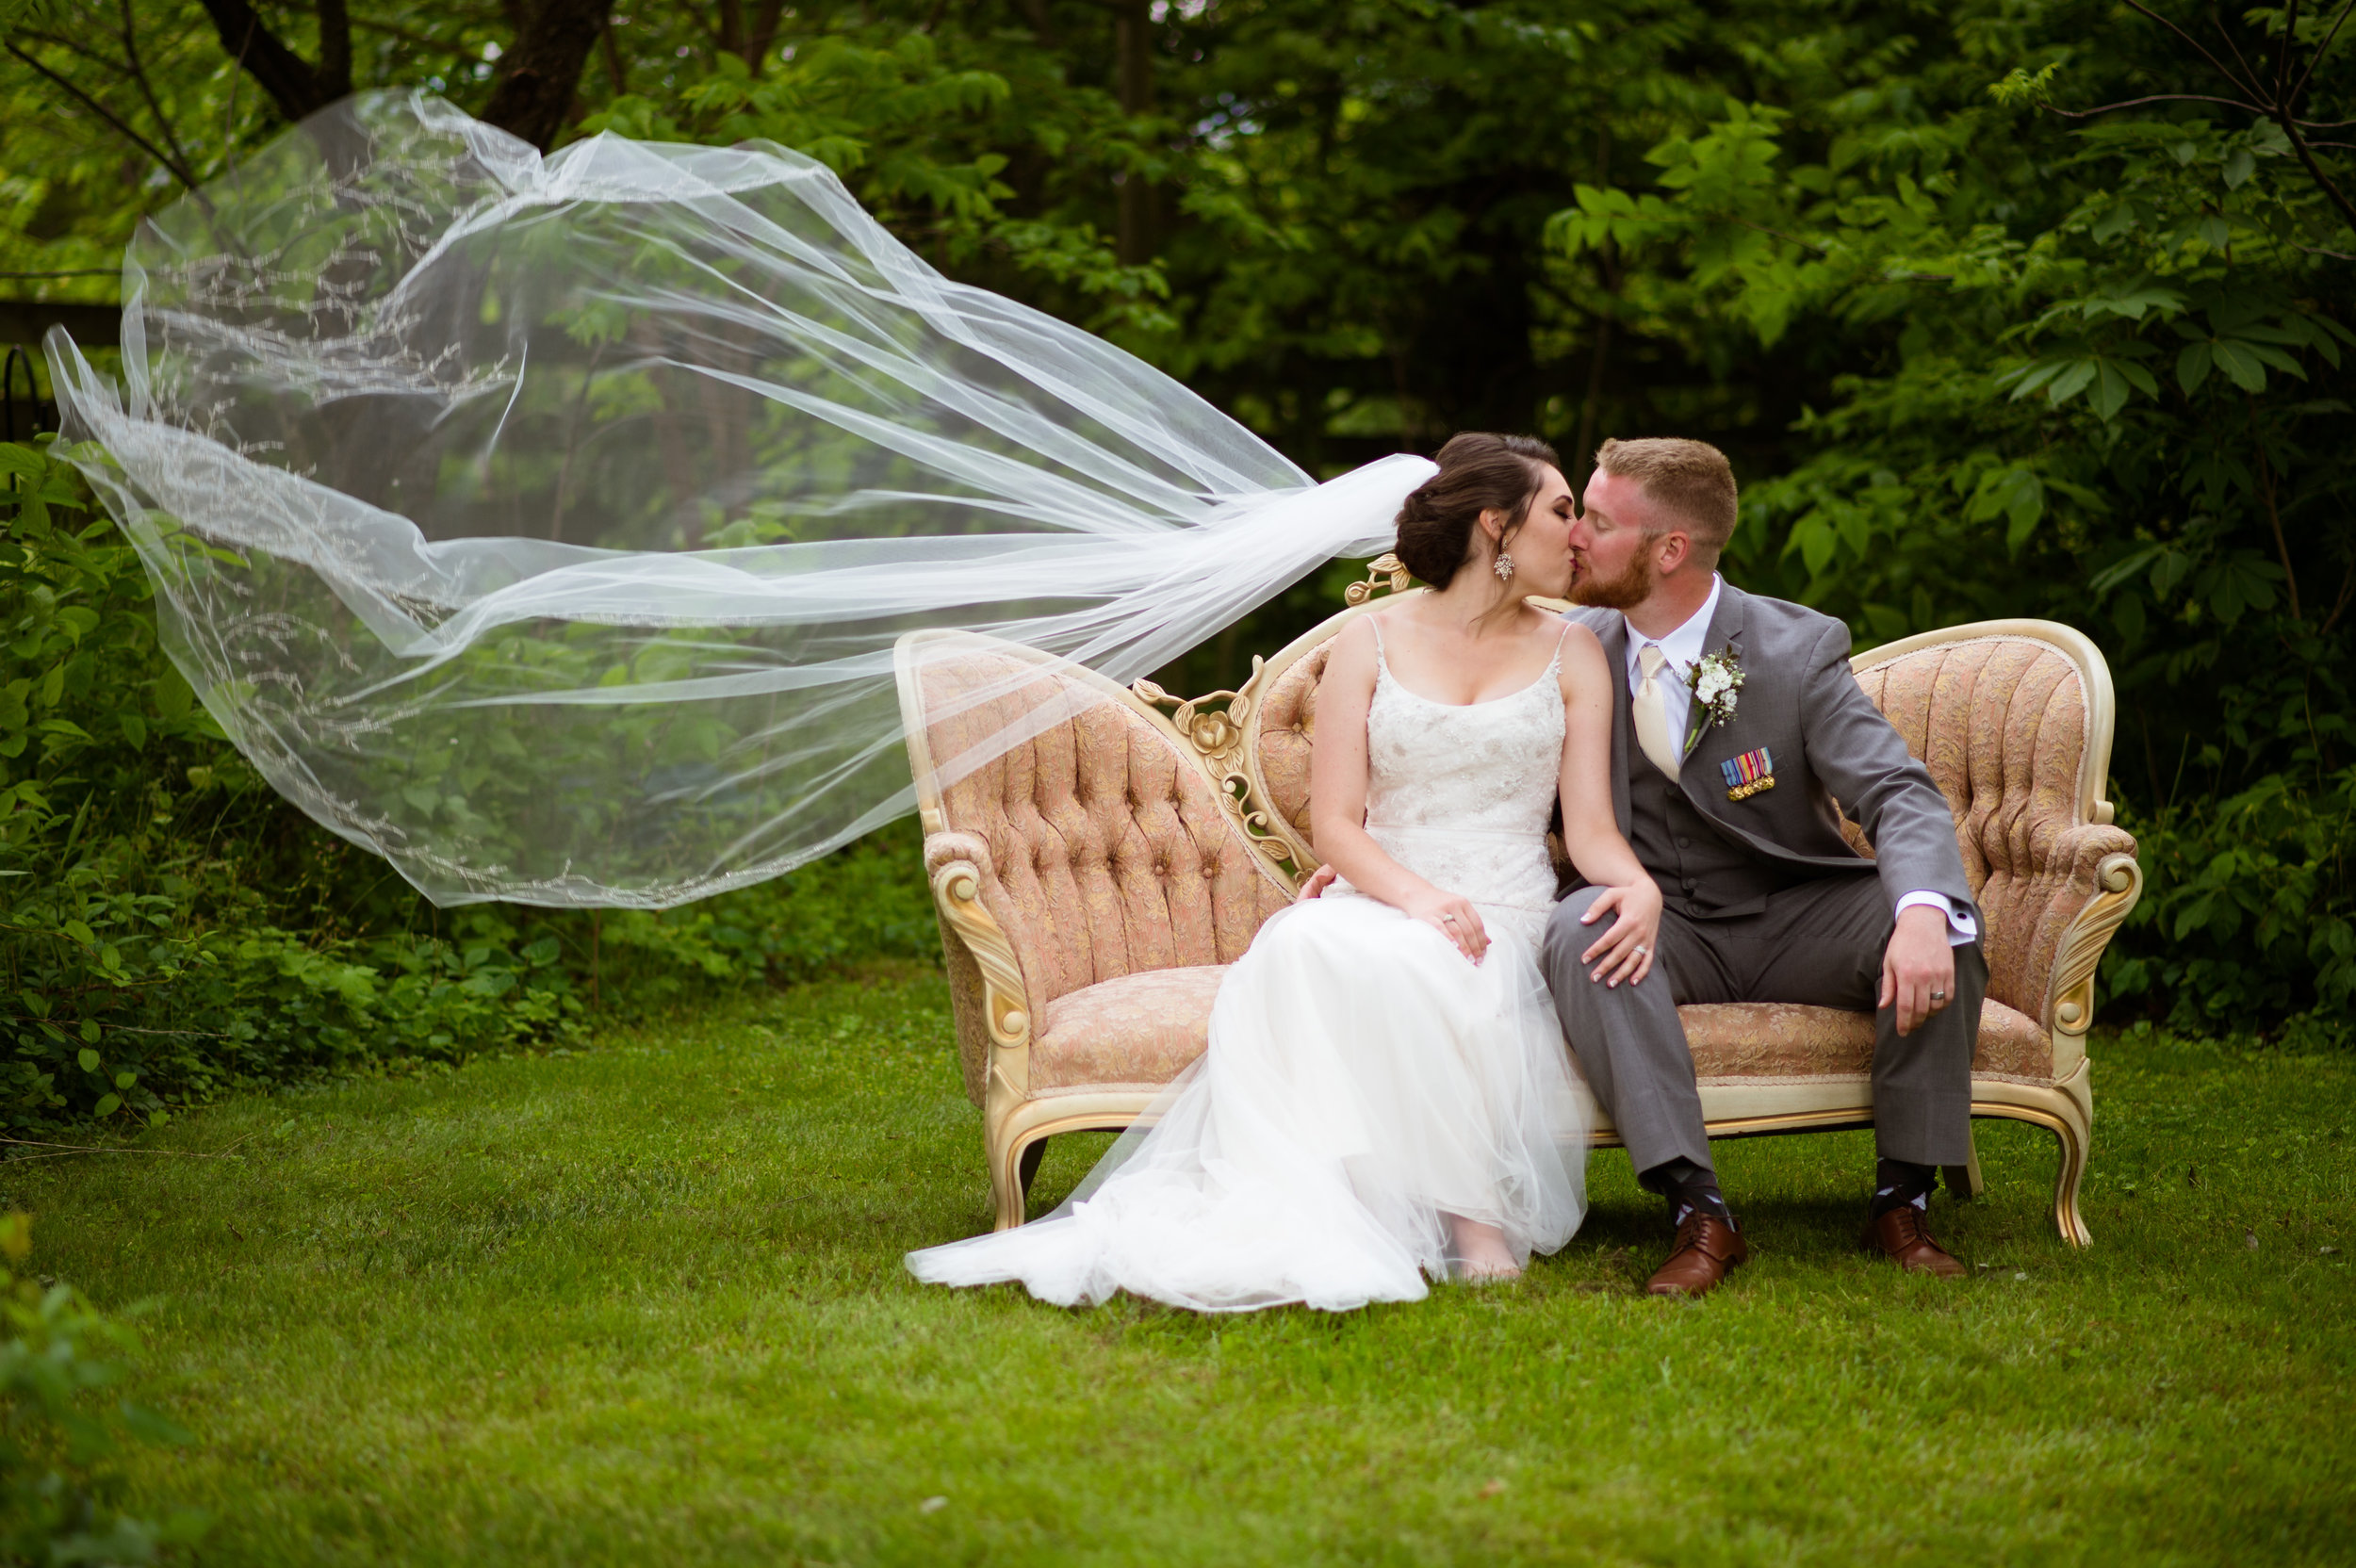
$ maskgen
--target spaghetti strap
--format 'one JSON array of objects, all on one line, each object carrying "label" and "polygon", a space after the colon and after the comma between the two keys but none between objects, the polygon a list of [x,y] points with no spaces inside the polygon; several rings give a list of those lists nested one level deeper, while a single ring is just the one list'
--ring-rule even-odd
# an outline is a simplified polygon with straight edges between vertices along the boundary
[{"label": "spaghetti strap", "polygon": [[1387,665],[1386,653],[1381,629],[1379,614],[1369,614],[1366,618],[1377,644],[1378,673],[1387,673]]}]

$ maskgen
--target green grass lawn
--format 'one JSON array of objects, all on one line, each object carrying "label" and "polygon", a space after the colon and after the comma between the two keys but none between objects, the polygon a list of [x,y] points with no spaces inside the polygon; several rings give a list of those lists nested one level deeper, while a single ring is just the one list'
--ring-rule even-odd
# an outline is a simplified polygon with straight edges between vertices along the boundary
[{"label": "green grass lawn", "polygon": [[[182,1151],[239,1149],[234,1161],[129,1153],[8,1164],[0,1200],[36,1214],[32,1265],[114,1305],[160,1295],[136,1391],[197,1435],[132,1463],[135,1503],[199,1506],[217,1517],[199,1560],[230,1563],[983,1562],[1139,1563],[2348,1561],[2356,1552],[2350,1264],[2356,1054],[2294,1056],[2136,1038],[2099,1038],[2090,1251],[2068,1251],[2047,1219],[2054,1150],[2044,1133],[1982,1123],[1983,1200],[1933,1205],[1939,1233],[1976,1270],[1961,1283],[1905,1278],[1853,1252],[1872,1163],[1865,1134],[1722,1144],[1722,1172],[1756,1247],[1753,1266],[1700,1304],[1637,1295],[1667,1235],[1619,1152],[1597,1154],[1588,1228],[1523,1281],[1336,1317],[1299,1310],[1208,1320],[1126,1301],[1082,1313],[1036,1305],[1013,1286],[962,1294],[914,1285],[899,1255],[987,1225],[978,1117],[959,1091],[942,984],[917,969],[724,1002],[703,1018],[606,1035],[593,1051],[230,1102],[151,1140]],[[1036,1197],[1058,1200],[1104,1140],[1058,1141]]]}]

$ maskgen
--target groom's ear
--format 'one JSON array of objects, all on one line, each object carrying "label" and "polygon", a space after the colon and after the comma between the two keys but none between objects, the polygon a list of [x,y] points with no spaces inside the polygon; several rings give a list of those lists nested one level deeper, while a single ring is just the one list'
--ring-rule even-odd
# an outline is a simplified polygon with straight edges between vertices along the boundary
[{"label": "groom's ear", "polygon": [[1656,564],[1663,574],[1676,572],[1692,559],[1693,553],[1690,534],[1681,528],[1665,531],[1651,542]]}]

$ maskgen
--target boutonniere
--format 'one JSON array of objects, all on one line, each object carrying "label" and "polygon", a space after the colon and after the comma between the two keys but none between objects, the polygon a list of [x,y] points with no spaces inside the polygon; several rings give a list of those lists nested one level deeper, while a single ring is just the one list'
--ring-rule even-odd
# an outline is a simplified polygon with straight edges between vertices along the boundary
[{"label": "boutonniere", "polygon": [[1689,757],[1709,728],[1732,721],[1737,709],[1739,691],[1746,678],[1731,642],[1721,652],[1707,654],[1688,670],[1688,684],[1693,697],[1688,733],[1684,744],[1684,754]]}]

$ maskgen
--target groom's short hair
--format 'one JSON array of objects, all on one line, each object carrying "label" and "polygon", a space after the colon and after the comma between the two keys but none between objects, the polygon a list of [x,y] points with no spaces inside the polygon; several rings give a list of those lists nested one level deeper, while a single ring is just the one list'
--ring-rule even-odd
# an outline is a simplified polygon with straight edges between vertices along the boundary
[{"label": "groom's short hair", "polygon": [[1713,561],[1729,540],[1739,516],[1738,489],[1728,460],[1720,449],[1705,442],[1681,438],[1647,438],[1632,440],[1607,439],[1596,453],[1595,464],[1600,470],[1639,483],[1651,499],[1685,521],[1691,542]]}]

